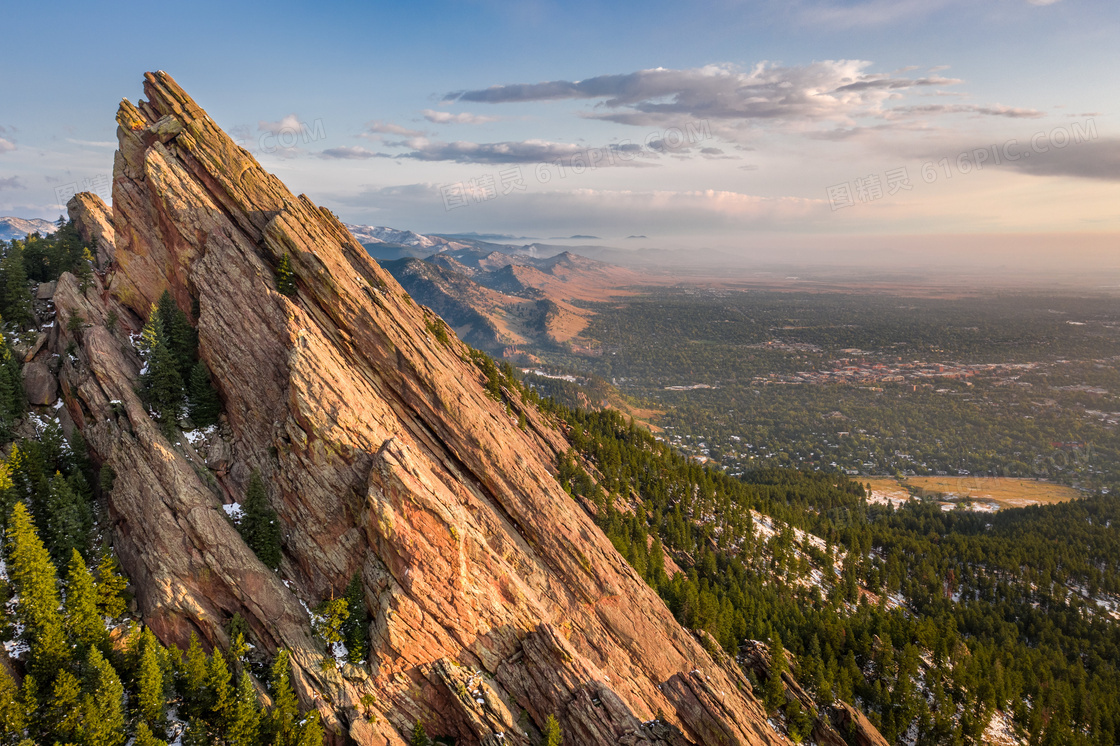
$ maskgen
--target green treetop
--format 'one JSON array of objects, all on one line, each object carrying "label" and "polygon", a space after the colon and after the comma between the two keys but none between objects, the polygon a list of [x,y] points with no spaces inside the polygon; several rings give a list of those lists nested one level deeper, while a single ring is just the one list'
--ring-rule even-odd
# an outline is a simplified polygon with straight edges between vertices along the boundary
[{"label": "green treetop", "polygon": [[281,530],[278,516],[269,503],[266,487],[258,472],[254,471],[251,476],[245,500],[242,506],[243,514],[238,528],[246,543],[266,566],[274,570],[279,567],[281,559]]},{"label": "green treetop", "polygon": [[89,652],[86,664],[88,673],[86,689],[81,708],[83,718],[81,743],[91,746],[119,746],[125,742],[125,721],[123,708],[124,690],[119,678],[115,671],[97,648],[93,646]]},{"label": "green treetop", "polygon": [[115,619],[123,615],[126,609],[124,594],[128,582],[120,572],[115,558],[109,550],[105,550],[102,554],[97,569],[96,588],[98,597],[98,608],[104,616]]},{"label": "green treetop", "polygon": [[164,683],[157,643],[150,630],[145,629],[140,641],[140,653],[137,677],[137,709],[143,723],[158,730],[162,730],[165,718],[166,699]]},{"label": "green treetop", "polygon": [[25,625],[25,631],[30,647],[32,665],[28,666],[34,676],[52,677],[69,656],[69,649],[64,636],[61,617],[56,572],[45,547],[39,538],[29,512],[23,503],[17,503],[13,509],[7,532],[9,577],[20,598],[15,611],[17,619]]},{"label": "green treetop", "polygon": [[224,731],[228,729],[233,719],[234,711],[234,694],[231,684],[232,678],[224,657],[219,650],[215,648],[210,659],[208,668],[207,687],[209,692],[210,706],[210,721],[216,725],[219,730]]},{"label": "green treetop", "polygon": [[785,704],[785,689],[781,674],[787,670],[787,663],[781,639],[777,632],[772,632],[772,643],[770,653],[771,663],[764,689],[764,700],[767,710],[775,711]]},{"label": "green treetop", "polygon": [[189,382],[189,394],[188,398],[190,417],[196,427],[205,427],[217,423],[221,410],[221,403],[217,392],[213,385],[210,372],[205,363],[200,360],[191,368]]},{"label": "green treetop", "polygon": [[136,727],[134,746],[167,746],[167,742],[156,737],[146,722],[142,722]]},{"label": "green treetop", "polygon": [[170,344],[158,307],[153,304],[148,321],[142,331],[140,345],[146,366],[141,378],[141,386],[145,399],[167,432],[178,418],[184,399],[184,384],[179,369],[179,362]]},{"label": "green treetop", "polygon": [[550,714],[546,720],[544,736],[545,736],[545,746],[561,746],[563,739],[562,732],[558,721],[555,715]]},{"label": "green treetop", "polygon": [[81,555],[76,549],[72,549],[67,569],[66,593],[64,606],[66,630],[70,637],[85,646],[101,645],[106,639],[105,627],[98,610],[98,600],[94,580]]},{"label": "green treetop", "polygon": [[248,673],[242,672],[235,695],[230,723],[227,729],[226,743],[230,746],[255,746],[258,742],[258,734],[260,722],[260,716],[257,695]]},{"label": "green treetop", "polygon": [[278,264],[276,272],[276,287],[279,292],[286,296],[293,296],[296,292],[290,256],[286,251],[281,257]]},{"label": "green treetop", "polygon": [[178,372],[184,381],[188,379],[197,356],[198,336],[188,317],[178,306],[169,290],[164,290],[159,299],[156,311],[163,328],[167,343],[175,359]]},{"label": "green treetop", "polygon": [[27,720],[24,704],[20,700],[19,693],[15,682],[4,667],[0,667],[0,743],[12,743],[18,741],[22,736]]},{"label": "green treetop", "polygon": [[41,730],[49,737],[59,742],[77,741],[82,728],[81,695],[81,684],[75,675],[68,670],[59,672],[52,687],[50,698],[45,704],[45,711],[40,723]]}]

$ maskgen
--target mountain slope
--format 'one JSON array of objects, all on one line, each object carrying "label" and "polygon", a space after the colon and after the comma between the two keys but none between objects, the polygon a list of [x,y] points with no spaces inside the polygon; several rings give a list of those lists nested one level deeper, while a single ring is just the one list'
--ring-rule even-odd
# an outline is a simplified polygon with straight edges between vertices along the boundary
[{"label": "mountain slope", "polygon": [[32,233],[37,232],[43,235],[53,234],[57,229],[57,225],[49,221],[40,219],[26,219],[15,217],[0,217],[0,240],[21,239]]},{"label": "mountain slope", "polygon": [[[735,665],[715,663],[558,484],[551,465],[568,442],[508,391],[503,405],[489,396],[464,347],[426,333],[435,318],[414,303],[330,212],[292,194],[239,147],[165,73],[148,73],[144,85],[147,102],[121,102],[113,194],[114,268],[105,279],[108,294],[63,275],[54,298],[61,318],[81,317],[81,324],[55,325],[50,345],[59,354],[73,341],[76,354],[63,356],[61,376],[67,409],[95,453],[117,476],[108,502],[116,549],[136,588],[139,612],[162,640],[182,645],[195,630],[211,645],[228,646],[227,623],[239,613],[259,648],[290,648],[301,702],[320,709],[336,743],[397,744],[416,720],[462,744],[529,744],[531,725],[513,715],[520,708],[537,728],[555,712],[572,744],[756,744],[780,742]],[[186,439],[164,437],[134,393],[139,364],[126,339],[165,288],[185,310],[196,306],[201,357],[212,371],[224,405],[224,420],[205,467]],[[325,666],[325,646],[312,635],[307,607],[338,594],[357,572],[372,620],[369,666]],[[260,563],[221,512],[219,504],[241,498],[254,469],[264,477],[284,528],[283,560],[278,575]],[[289,256],[297,291],[288,298],[275,290],[274,269]],[[73,202],[75,222],[87,230],[88,201]]]}]

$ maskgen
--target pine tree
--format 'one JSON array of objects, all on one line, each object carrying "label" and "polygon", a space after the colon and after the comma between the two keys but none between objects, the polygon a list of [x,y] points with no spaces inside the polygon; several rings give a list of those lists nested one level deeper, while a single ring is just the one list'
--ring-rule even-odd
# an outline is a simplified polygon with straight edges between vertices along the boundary
[{"label": "pine tree", "polygon": [[558,720],[554,715],[550,714],[546,720],[545,729],[545,746],[561,746],[563,739],[562,732]]},{"label": "pine tree", "polygon": [[[26,719],[30,726],[36,726],[45,715],[46,708],[41,701],[40,692],[41,688],[34,676],[24,675],[19,704]],[[22,741],[19,746],[24,746]]]},{"label": "pine tree", "polygon": [[0,314],[5,320],[24,326],[30,323],[34,318],[31,308],[31,300],[26,269],[24,261],[23,243],[17,241],[13,241],[6,256],[0,263],[0,271],[3,275],[3,294],[0,298]]},{"label": "pine tree", "polygon": [[764,702],[768,711],[777,711],[785,702],[785,689],[781,674],[787,670],[787,663],[781,639],[776,631],[771,633],[772,643],[770,653],[771,663],[764,689]]},{"label": "pine tree", "polygon": [[162,325],[167,343],[175,359],[182,380],[188,380],[197,355],[198,341],[197,334],[186,314],[179,308],[169,290],[164,290],[158,301],[157,312]]},{"label": "pine tree", "polygon": [[344,641],[343,630],[349,616],[348,605],[345,598],[336,599],[332,598],[324,601],[316,607],[315,612],[321,618],[315,625],[315,630],[333,650],[333,644]]},{"label": "pine tree", "polygon": [[[0,529],[6,530],[9,516],[18,498],[14,483],[11,474],[10,464],[0,459]],[[13,445],[12,450],[13,454],[18,454],[18,447]]]},{"label": "pine tree", "polygon": [[273,704],[263,720],[263,741],[278,746],[295,746],[299,734],[296,722],[298,715],[297,701],[290,684],[290,659],[288,650],[280,649],[271,667],[270,688]]},{"label": "pine tree", "polygon": [[210,738],[208,729],[205,723],[201,718],[193,717],[190,720],[183,739],[184,746],[212,746],[212,742]]},{"label": "pine tree", "polygon": [[185,397],[183,379],[179,371],[179,361],[171,347],[158,308],[154,303],[141,334],[140,347],[145,364],[141,377],[141,387],[146,402],[156,415],[167,432],[178,418]]},{"label": "pine tree", "polygon": [[307,715],[296,740],[293,746],[323,746],[324,737],[320,721],[319,710],[311,710]]},{"label": "pine tree", "polygon": [[217,423],[221,410],[221,403],[217,392],[213,385],[210,373],[205,363],[200,360],[192,368],[190,373],[189,400],[190,417],[196,427],[206,427]]},{"label": "pine tree", "polygon": [[368,627],[369,621],[365,601],[365,594],[360,573],[354,573],[347,587],[345,598],[348,612],[348,616],[342,626],[343,637],[347,648],[347,659],[350,663],[358,665],[368,658],[369,650]]},{"label": "pine tree", "polygon": [[142,722],[136,727],[135,735],[134,746],[168,746],[166,741],[157,738],[149,727],[147,723]]},{"label": "pine tree", "polygon": [[119,746],[125,742],[125,722],[123,708],[124,689],[115,671],[97,648],[93,646],[89,652],[87,660],[88,677],[87,692],[83,698],[81,709],[83,720],[82,744],[90,746]]},{"label": "pine tree", "polygon": [[141,648],[137,676],[137,709],[144,723],[158,730],[162,730],[165,718],[165,709],[166,703],[163,674],[155,639],[149,630],[145,630],[140,641]]},{"label": "pine tree", "polygon": [[260,721],[260,716],[257,696],[248,673],[242,672],[239,680],[234,702],[231,721],[226,733],[226,743],[230,746],[253,746],[257,743]]},{"label": "pine tree", "polygon": [[251,476],[244,504],[242,505],[243,515],[238,528],[246,543],[266,566],[274,570],[278,569],[281,559],[281,531],[278,516],[269,503],[266,489],[258,471],[254,471]]},{"label": "pine tree", "polygon": [[801,743],[811,732],[814,722],[812,715],[804,709],[796,698],[791,698],[786,704],[784,710],[787,722],[787,730],[791,740],[795,743]]},{"label": "pine tree", "polygon": [[98,610],[98,599],[93,577],[79,552],[73,549],[67,569],[67,577],[65,601],[64,606],[66,631],[71,638],[84,646],[101,645],[107,638],[104,624]]},{"label": "pine tree", "polygon": [[290,256],[286,251],[280,258],[276,272],[276,287],[279,292],[286,296],[294,296],[296,289],[291,264]]},{"label": "pine tree", "polygon": [[16,683],[8,673],[5,667],[0,666],[0,743],[8,744],[16,742],[22,735],[27,723],[27,719],[24,705],[20,698]]},{"label": "pine tree", "polygon": [[115,558],[109,550],[104,550],[98,564],[96,580],[96,587],[98,599],[98,608],[102,615],[111,619],[117,618],[124,614],[127,607],[124,596],[128,581],[121,574]]},{"label": "pine tree", "polygon": [[57,471],[50,482],[45,508],[46,542],[52,558],[56,565],[60,566],[69,560],[72,550],[85,551],[88,545],[88,536],[92,523],[92,515],[88,503],[75,493],[67,479]]},{"label": "pine tree", "polygon": [[51,695],[46,707],[45,716],[41,724],[49,739],[59,742],[77,741],[82,728],[80,703],[82,694],[80,681],[66,669],[58,673],[53,685]]},{"label": "pine tree", "polygon": [[23,387],[20,363],[5,340],[0,339],[0,412],[9,428],[27,412],[27,400]]},{"label": "pine tree", "polygon": [[189,718],[201,717],[207,709],[207,686],[208,676],[207,657],[196,634],[192,631],[184,662],[179,689],[185,705],[185,711]]},{"label": "pine tree", "polygon": [[234,694],[231,684],[232,678],[224,657],[219,649],[215,648],[212,653],[208,667],[207,684],[209,695],[210,713],[209,722],[220,732],[227,732],[233,720],[234,710]]},{"label": "pine tree", "polygon": [[17,619],[25,625],[25,634],[29,643],[31,656],[30,671],[34,677],[51,677],[69,657],[69,651],[63,631],[55,569],[45,547],[38,537],[34,524],[24,504],[18,502],[13,509],[7,532],[9,577],[20,598],[15,611]]},{"label": "pine tree", "polygon": [[[25,458],[19,442],[13,444],[8,456],[7,466],[8,478],[12,483],[11,489],[12,493],[12,505],[17,501],[28,501],[31,491]],[[5,519],[9,518],[6,514]]]},{"label": "pine tree", "polygon": [[414,726],[410,741],[410,746],[430,746],[430,741],[427,736],[423,723],[421,721],[417,721]]}]

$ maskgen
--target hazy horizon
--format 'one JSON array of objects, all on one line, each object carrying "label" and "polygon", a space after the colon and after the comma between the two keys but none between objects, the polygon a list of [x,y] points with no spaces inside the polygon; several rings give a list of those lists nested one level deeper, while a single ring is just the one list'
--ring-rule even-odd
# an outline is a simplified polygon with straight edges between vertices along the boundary
[{"label": "hazy horizon", "polygon": [[[141,72],[164,68],[269,171],[349,222],[441,233],[479,232],[541,237],[588,235],[604,246],[692,251],[698,263],[757,264],[780,252],[783,263],[1113,273],[1120,239],[1120,135],[1113,98],[1120,7],[1104,0],[995,0],[980,7],[961,1],[811,0],[766,2],[704,3],[684,9],[666,4],[440,3],[429,9],[343,3],[315,10],[280,2],[261,12],[238,4],[202,5],[191,16],[135,5],[131,9],[168,31],[159,45],[118,46],[106,54],[88,40],[111,37],[130,6],[107,12],[72,3],[60,25],[53,10],[30,6],[5,11],[11,28],[52,28],[52,54],[35,55],[33,33],[11,38],[0,90],[0,215],[56,219],[73,190],[110,194],[117,101],[136,98]],[[223,53],[212,57],[196,54],[201,39]]]}]

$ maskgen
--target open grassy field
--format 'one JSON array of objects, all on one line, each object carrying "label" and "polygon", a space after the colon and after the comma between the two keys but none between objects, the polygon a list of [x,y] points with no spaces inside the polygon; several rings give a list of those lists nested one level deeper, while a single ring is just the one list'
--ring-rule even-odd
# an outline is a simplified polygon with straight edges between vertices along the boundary
[{"label": "open grassy field", "polygon": [[863,478],[861,482],[872,484],[872,502],[884,502],[888,499],[898,502],[906,498],[912,489],[938,493],[951,500],[969,499],[994,503],[1001,508],[1010,508],[1061,502],[1079,498],[1083,495],[1074,488],[1042,481],[1014,478],[975,476],[959,477],[911,477],[901,481],[892,477]]}]

